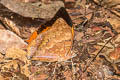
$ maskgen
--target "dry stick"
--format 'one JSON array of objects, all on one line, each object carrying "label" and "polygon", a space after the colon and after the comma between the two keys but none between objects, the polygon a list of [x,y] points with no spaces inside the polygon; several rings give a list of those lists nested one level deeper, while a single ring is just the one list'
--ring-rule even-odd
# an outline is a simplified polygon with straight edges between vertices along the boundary
[{"label": "dry stick", "polygon": [[111,40],[119,34],[120,33],[116,34],[112,37],[112,38],[108,40],[105,44],[99,51],[97,54],[88,65],[89,66],[85,66],[87,67],[83,70],[83,74],[85,72],[92,63],[93,62],[94,62],[96,58],[104,48]]}]

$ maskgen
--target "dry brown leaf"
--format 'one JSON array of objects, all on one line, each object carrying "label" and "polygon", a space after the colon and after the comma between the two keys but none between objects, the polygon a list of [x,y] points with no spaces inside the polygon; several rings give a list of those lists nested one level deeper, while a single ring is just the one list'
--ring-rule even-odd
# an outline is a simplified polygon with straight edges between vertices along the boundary
[{"label": "dry brown leaf", "polygon": [[93,14],[94,13],[90,13],[86,15],[87,20],[90,20],[92,18]]},{"label": "dry brown leaf", "polygon": [[14,72],[18,70],[19,68],[18,62],[19,63],[17,60],[13,60],[11,61],[10,61],[6,63],[5,63],[2,65],[0,65],[1,67],[1,72],[14,71]]},{"label": "dry brown leaf", "polygon": [[48,78],[49,76],[47,72],[46,74],[46,70],[44,66],[39,67],[41,66],[37,67],[39,66],[30,66],[30,70],[32,75],[29,76],[29,79],[32,80],[44,80]]},{"label": "dry brown leaf", "polygon": [[109,53],[109,56],[111,60],[116,60],[120,59],[120,48],[116,48],[116,49]]},{"label": "dry brown leaf", "polygon": [[5,79],[1,74],[0,76],[0,80],[5,80]]},{"label": "dry brown leaf", "polygon": [[78,32],[76,31],[75,35],[76,34],[75,36],[75,40],[80,41],[84,35],[84,33],[82,32]]},{"label": "dry brown leaf", "polygon": [[64,1],[65,3],[65,7],[68,8],[73,8],[75,4],[75,0],[66,0]]},{"label": "dry brown leaf", "polygon": [[37,18],[41,18],[47,20],[49,20],[54,17],[54,16],[58,10],[62,7],[64,7],[64,3],[60,1],[56,1],[51,3],[52,4],[49,4],[45,5],[47,4],[42,4],[39,6],[34,5],[29,3],[24,3],[19,1],[13,0],[0,0],[0,3],[12,11],[16,13],[25,17]]},{"label": "dry brown leaf", "polygon": [[113,29],[114,29],[118,32],[120,32],[120,18],[119,18],[115,16],[114,16],[110,18],[107,18],[107,22],[108,20],[113,27]]},{"label": "dry brown leaf", "polygon": [[29,69],[29,65],[31,64],[27,63],[29,64],[25,64],[24,66],[21,66],[21,73],[26,75],[28,78],[31,74]]},{"label": "dry brown leaf", "polygon": [[72,80],[72,73],[69,69],[68,71],[64,72],[64,77],[65,75],[66,80]]},{"label": "dry brown leaf", "polygon": [[[25,75],[27,77],[31,76],[30,75],[29,67],[27,66],[30,65],[26,63],[25,65],[22,61],[18,60],[13,60],[9,61],[1,65],[0,64],[1,70],[1,72],[5,73],[3,72],[9,72],[13,74],[13,75],[17,75],[19,76],[19,74],[23,75]],[[13,76],[13,77],[14,77],[15,76]],[[18,73],[18,74],[17,74],[17,73]]]},{"label": "dry brown leaf", "polygon": [[44,80],[48,78],[48,75],[46,74],[39,74],[35,75],[32,75],[30,78],[30,80]]},{"label": "dry brown leaf", "polygon": [[85,3],[86,5],[86,0],[77,0],[75,6],[75,7],[80,6],[84,8],[86,7]]},{"label": "dry brown leaf", "polygon": [[95,2],[102,5],[102,6],[109,7],[119,4],[120,4],[120,1],[118,0],[101,0],[103,1],[99,0],[94,0]]},{"label": "dry brown leaf", "polygon": [[10,58],[19,60],[24,62],[26,64],[24,66],[20,65],[21,70],[21,74],[25,74],[26,76],[30,76],[30,72],[28,68],[28,67],[30,64],[30,63],[26,56],[27,53],[24,51],[20,49],[16,48],[10,48],[8,49],[7,49],[6,53],[5,58]]},{"label": "dry brown leaf", "polygon": [[26,61],[28,59],[26,58],[27,52],[23,51],[22,49],[16,48],[8,48],[6,52],[5,58],[20,59],[18,60]]},{"label": "dry brown leaf", "polygon": [[22,39],[12,32],[7,30],[0,30],[0,52],[5,54],[6,50],[9,48],[15,47],[16,48],[25,48],[26,45],[27,47],[27,43],[25,43]]}]

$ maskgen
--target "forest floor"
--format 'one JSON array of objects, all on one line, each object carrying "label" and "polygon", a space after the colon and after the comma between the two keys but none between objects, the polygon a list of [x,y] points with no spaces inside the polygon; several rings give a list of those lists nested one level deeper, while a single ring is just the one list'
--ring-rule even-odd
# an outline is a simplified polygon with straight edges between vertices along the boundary
[{"label": "forest floor", "polygon": [[[120,0],[59,0],[61,3],[57,3],[58,0],[0,0],[0,80],[120,80],[120,31]],[[57,34],[61,32],[62,33],[60,36]],[[59,53],[54,51],[58,49]],[[48,24],[52,23],[52,27]],[[39,34],[35,34],[36,30]],[[60,52],[63,48],[64,52]],[[42,34],[44,37],[40,38]],[[69,37],[65,35],[72,35]],[[61,45],[56,47],[57,44]],[[59,19],[63,17],[63,20]],[[61,46],[61,49],[57,48]],[[41,54],[43,50],[44,54]],[[33,53],[35,52],[38,53],[38,54]],[[57,29],[60,27],[60,30]],[[32,34],[32,40],[31,36]]]}]

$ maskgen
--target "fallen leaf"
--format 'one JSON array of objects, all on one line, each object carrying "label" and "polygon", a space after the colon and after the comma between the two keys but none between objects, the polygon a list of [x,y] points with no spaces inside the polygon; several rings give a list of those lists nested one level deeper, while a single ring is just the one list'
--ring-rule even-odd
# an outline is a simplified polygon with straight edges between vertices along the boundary
[{"label": "fallen leaf", "polygon": [[109,58],[114,61],[119,60],[120,58],[120,48],[116,48],[116,49],[109,53]]},{"label": "fallen leaf", "polygon": [[[12,58],[14,60],[20,60],[23,64],[24,65],[20,64],[21,75],[22,74],[23,74],[27,76],[27,77],[30,76],[30,72],[28,66],[30,65],[30,61],[28,60],[26,54],[27,56],[27,52],[23,51],[22,49],[14,48],[8,48],[6,52],[5,58]],[[17,64],[19,64],[18,62]]]},{"label": "fallen leaf", "polygon": [[22,50],[23,49],[15,48],[8,48],[6,52],[5,58],[8,58],[17,59],[21,60],[25,62],[27,60],[26,56],[27,54],[28,53]]},{"label": "fallen leaf", "polygon": [[75,39],[78,41],[80,41],[84,35],[84,33],[82,32],[78,32],[76,31]]},{"label": "fallen leaf", "polygon": [[[26,44],[22,39],[12,32],[8,30],[0,30],[0,52],[4,54],[5,54],[7,49],[10,48],[12,48],[13,47],[22,49],[26,47],[24,46],[27,46],[27,42]],[[4,36],[3,37],[3,35],[4,35]]]},{"label": "fallen leaf", "polygon": [[45,5],[45,4],[40,5],[42,6],[36,6],[32,4],[28,3],[24,3],[19,1],[13,0],[1,0],[0,3],[6,7],[7,8],[16,13],[25,17],[37,18],[41,18],[47,20],[48,20],[52,19],[58,10],[62,7],[64,7],[64,3],[60,1],[56,1],[50,4]]},{"label": "fallen leaf", "polygon": [[107,22],[108,20],[113,27],[113,29],[115,29],[119,34],[120,30],[120,18],[119,18],[115,16],[110,17],[112,18],[107,18]]},{"label": "fallen leaf", "polygon": [[86,15],[87,20],[88,20],[92,19],[93,15],[93,13],[90,13]]},{"label": "fallen leaf", "polygon": [[103,6],[108,8],[119,4],[120,2],[119,0],[101,0],[103,1],[98,0],[94,0],[95,2]]},{"label": "fallen leaf", "polygon": [[5,80],[5,79],[1,74],[0,76],[0,80]]},{"label": "fallen leaf", "polygon": [[[3,63],[5,64],[0,65],[1,69],[1,72],[6,73],[4,72],[8,72],[12,74],[11,78],[12,76],[14,79],[15,75],[19,77],[22,76],[23,76],[23,78],[27,77],[26,78],[30,76],[29,66],[28,68],[29,62],[28,64],[19,60],[12,60],[8,61]],[[9,77],[8,75],[7,77]]]},{"label": "fallen leaf", "polygon": [[33,74],[35,75],[30,76],[30,80],[44,80],[48,78],[48,75],[46,74],[35,74],[37,75]]},{"label": "fallen leaf", "polygon": [[17,72],[19,68],[19,64],[18,66],[19,61],[15,60],[11,60],[13,61],[9,61],[1,65],[0,64],[1,70],[1,72],[9,72],[10,71]]},{"label": "fallen leaf", "polygon": [[72,80],[72,75],[73,73],[69,70],[68,70],[64,72],[65,79],[68,80]]},{"label": "fallen leaf", "polygon": [[31,73],[29,67],[30,63],[27,63],[23,66],[21,66],[21,74],[23,74],[27,76],[28,77],[30,77]]}]

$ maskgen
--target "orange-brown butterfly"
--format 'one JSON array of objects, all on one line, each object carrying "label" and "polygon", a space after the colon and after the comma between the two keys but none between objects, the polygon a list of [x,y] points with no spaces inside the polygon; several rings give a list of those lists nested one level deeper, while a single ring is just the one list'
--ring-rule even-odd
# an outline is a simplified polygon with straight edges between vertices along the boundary
[{"label": "orange-brown butterfly", "polygon": [[54,23],[53,25],[49,27],[46,31],[41,32],[37,37],[37,38],[32,41],[29,45],[28,50],[29,56],[33,57],[30,59],[34,60],[38,60],[46,62],[62,61],[64,61],[73,57],[73,53],[71,53],[72,44],[73,42],[74,32],[73,27],[71,27],[67,24],[65,20],[61,18],[58,18]]},{"label": "orange-brown butterfly", "polygon": [[53,26],[47,26],[47,30],[40,32],[38,36],[31,42],[30,43],[27,50],[28,50],[29,56],[33,57],[30,59],[33,60],[38,60],[46,62],[62,61],[66,61],[66,60],[71,58],[75,55],[72,53],[71,54],[72,43],[73,45],[74,31],[72,26],[71,28],[63,18],[59,18],[51,25]]}]

